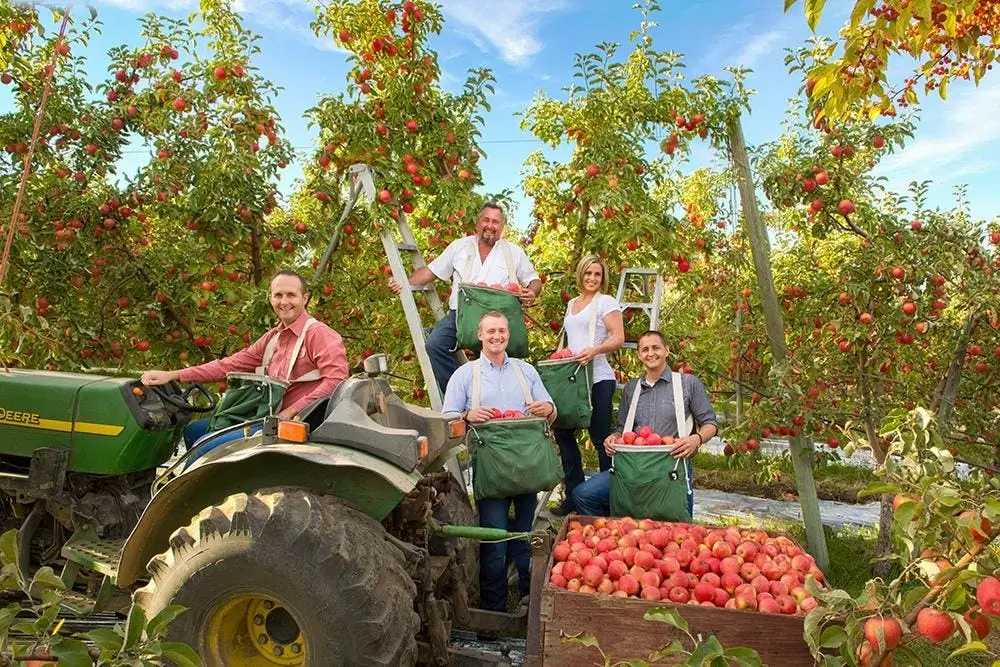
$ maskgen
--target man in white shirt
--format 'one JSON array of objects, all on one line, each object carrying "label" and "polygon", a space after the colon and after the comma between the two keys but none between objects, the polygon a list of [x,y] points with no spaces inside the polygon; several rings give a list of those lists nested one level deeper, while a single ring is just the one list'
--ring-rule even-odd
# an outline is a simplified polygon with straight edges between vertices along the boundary
[{"label": "man in white shirt", "polygon": [[[449,313],[435,325],[426,342],[426,347],[442,397],[446,392],[448,382],[458,366],[454,355],[457,343],[456,316],[459,283],[509,284],[516,281],[521,287],[519,298],[525,307],[532,305],[540,293],[542,282],[523,249],[502,238],[506,220],[503,211],[497,203],[487,201],[478,212],[475,234],[452,241],[442,254],[427,266],[415,269],[409,277],[410,287],[420,287],[437,279],[453,281],[449,303]],[[391,279],[389,285],[393,293],[398,293],[401,287]]]}]

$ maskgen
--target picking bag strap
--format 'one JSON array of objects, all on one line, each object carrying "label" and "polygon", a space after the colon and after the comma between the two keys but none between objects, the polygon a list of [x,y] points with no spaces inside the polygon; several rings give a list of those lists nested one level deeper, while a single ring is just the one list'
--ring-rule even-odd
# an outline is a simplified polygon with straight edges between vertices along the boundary
[{"label": "picking bag strap", "polygon": [[519,283],[514,265],[511,251],[507,241],[501,238],[500,242],[501,246],[501,250],[504,256],[508,274],[508,283]]},{"label": "picking bag strap", "polygon": [[478,251],[476,237],[473,236],[472,250],[469,254],[464,269],[464,274],[460,272],[460,280],[463,282],[471,283],[473,278],[472,273],[476,254]]},{"label": "picking bag strap", "polygon": [[[286,375],[286,381],[291,382],[300,382],[319,378],[319,369],[315,369],[294,380],[291,377],[294,365],[300,353],[307,331],[317,321],[310,316],[304,324],[302,331],[298,337],[295,345],[292,350]],[[315,377],[306,377],[314,374],[315,372]]]},{"label": "picking bag strap", "polygon": [[480,407],[481,377],[481,361],[482,357],[473,362],[472,373],[471,402],[471,409],[476,409]]},{"label": "picking bag strap", "polygon": [[596,329],[598,306],[597,302],[600,297],[600,293],[594,297],[594,299],[590,305],[592,309],[589,319],[589,334],[590,346],[596,345]]},{"label": "picking bag strap", "polygon": [[524,395],[525,403],[527,405],[533,402],[533,398],[526,380],[519,366],[511,359],[510,363],[515,376],[516,377]]},{"label": "picking bag strap", "polygon": [[629,431],[633,430],[635,417],[639,396],[641,392],[642,381],[642,377],[640,377],[637,382],[630,404],[627,414],[624,426],[624,431]]},{"label": "picking bag strap", "polygon": [[693,417],[684,418],[684,396],[682,383],[683,377],[679,372],[672,372],[672,380],[675,410],[675,416],[678,433],[678,437],[685,437],[693,433],[694,427]]},{"label": "picking bag strap", "polygon": [[277,348],[279,340],[280,332],[276,331],[267,342],[264,352],[261,365],[255,369],[254,373],[258,375],[267,375],[267,368]]}]

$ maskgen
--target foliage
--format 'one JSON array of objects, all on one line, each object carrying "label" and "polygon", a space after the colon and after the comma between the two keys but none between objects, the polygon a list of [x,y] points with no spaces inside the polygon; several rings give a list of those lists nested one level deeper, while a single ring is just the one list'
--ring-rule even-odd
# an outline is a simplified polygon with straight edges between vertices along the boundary
[{"label": "foliage", "polygon": [[879,431],[888,444],[890,454],[881,470],[884,479],[870,486],[869,494],[897,493],[892,527],[893,551],[888,557],[897,567],[892,579],[870,579],[859,596],[839,589],[820,589],[807,583],[807,588],[815,594],[821,605],[805,618],[806,639],[815,655],[827,665],[880,664],[887,652],[861,638],[863,622],[870,617],[898,619],[903,631],[902,640],[892,656],[904,664],[920,664],[919,657],[912,652],[912,645],[921,641],[914,623],[920,610],[929,607],[945,612],[955,628],[945,635],[958,634],[966,642],[951,655],[987,650],[970,625],[968,613],[976,610],[975,593],[976,583],[1000,569],[997,552],[989,546],[998,534],[1000,480],[977,473],[962,481],[955,474],[954,461],[927,411],[920,409],[910,412],[895,412],[889,415]]},{"label": "foliage", "polygon": [[[0,118],[0,139],[9,157],[0,161],[0,213],[10,219],[31,127],[45,83],[46,65],[55,49],[58,55],[40,138],[21,210],[5,287],[0,334],[7,364],[65,369],[88,364],[176,364],[196,355],[207,358],[242,345],[265,319],[264,303],[258,298],[261,283],[297,249],[288,229],[276,229],[263,218],[276,206],[275,178],[292,156],[270,101],[276,89],[255,72],[250,58],[258,52],[257,37],[245,31],[226,3],[206,1],[200,17],[205,26],[196,33],[189,23],[148,15],[140,20],[143,45],[133,51],[119,46],[109,52],[108,78],[94,88],[85,79],[86,62],[73,52],[101,27],[96,18],[73,18],[65,44],[58,45],[38,6],[16,7],[21,22],[31,22],[32,32],[18,32],[16,20],[0,25],[7,68],[1,79],[14,87],[14,110]],[[133,173],[123,171],[126,153],[148,153]]]},{"label": "foliage", "polygon": [[156,667],[170,664],[179,667],[201,667],[201,659],[187,644],[164,641],[164,636],[171,622],[184,611],[183,607],[169,606],[148,621],[141,607],[133,605],[124,624],[119,623],[112,628],[98,628],[69,638],[59,633],[64,622],[57,617],[69,591],[62,580],[47,566],[38,569],[29,581],[23,574],[19,561],[16,530],[9,530],[0,537],[0,591],[17,593],[26,597],[26,602],[11,602],[0,610],[0,664],[19,664],[31,658],[53,657],[66,667],[90,667],[96,664],[102,667]]},{"label": "foliage", "polygon": [[644,614],[644,620],[664,623],[674,628],[685,635],[692,649],[688,649],[684,642],[676,639],[654,652],[644,659],[631,659],[621,660],[607,656],[601,648],[597,639],[593,634],[586,632],[571,636],[564,635],[562,639],[564,643],[596,648],[600,653],[604,662],[604,667],[646,667],[668,659],[670,664],[687,665],[693,667],[758,667],[762,664],[756,651],[742,647],[724,648],[714,635],[703,638],[692,634],[686,621],[676,607],[653,607]]},{"label": "foliage", "polygon": [[[997,57],[1000,32],[1000,4],[994,0],[855,0],[848,22],[840,31],[840,51],[833,45],[824,45],[817,60],[809,70],[806,90],[823,117],[836,121],[894,115],[898,109],[916,104],[920,88],[925,95],[936,90],[942,99],[946,98],[949,84],[955,80],[970,80],[977,84],[992,67]],[[917,62],[910,75],[899,82],[889,82],[888,70],[896,60],[906,60],[907,56]],[[819,22],[825,0],[802,0],[807,21],[814,32]],[[796,4],[798,0],[784,0],[785,11]]]}]

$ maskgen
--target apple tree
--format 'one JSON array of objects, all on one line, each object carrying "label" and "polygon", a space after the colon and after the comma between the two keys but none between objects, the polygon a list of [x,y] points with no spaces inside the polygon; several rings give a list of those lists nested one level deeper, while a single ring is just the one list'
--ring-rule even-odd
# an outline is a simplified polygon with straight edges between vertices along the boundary
[{"label": "apple tree", "polygon": [[[945,100],[950,83],[957,80],[979,82],[992,67],[997,56],[1000,33],[1000,5],[994,0],[855,0],[849,19],[840,32],[840,38],[835,45],[819,39],[814,45],[814,59],[807,68],[807,92],[823,117],[840,120],[889,116],[916,103],[921,95],[936,93]],[[826,0],[802,0],[809,28],[816,31]],[[916,61],[910,74],[901,80],[890,80],[889,69],[895,61]],[[786,11],[796,4],[798,0],[784,0]]]},{"label": "apple tree", "polygon": [[[414,377],[413,399],[425,397],[401,308],[386,286],[391,273],[379,234],[405,217],[428,261],[454,240],[471,232],[482,196],[474,191],[481,183],[479,138],[493,88],[493,74],[485,68],[470,70],[460,93],[444,90],[436,54],[427,41],[442,30],[443,20],[439,6],[423,0],[395,3],[382,0],[334,1],[320,9],[312,27],[317,35],[332,38],[350,53],[347,91],[323,96],[307,114],[321,133],[313,162],[307,167],[304,188],[294,197],[291,210],[297,222],[310,230],[321,229],[325,244],[314,246],[313,259],[317,311],[345,336],[353,363],[376,350],[389,351],[392,363],[405,362],[401,374]],[[346,218],[341,219],[348,198],[349,166],[362,163],[372,167],[377,192],[376,201],[361,200]],[[332,235],[333,261],[321,262],[320,252]],[[426,325],[434,321],[422,294],[416,294]]]},{"label": "apple tree", "polygon": [[[276,175],[292,157],[270,101],[276,89],[251,67],[256,41],[225,3],[205,0],[200,15],[202,27],[196,32],[190,23],[150,15],[140,20],[140,47],[116,47],[109,52],[108,77],[93,87],[84,76],[86,63],[71,51],[100,26],[94,19],[71,27],[61,45],[34,8],[24,8],[25,20],[37,28],[8,44],[6,78],[14,89],[14,110],[0,119],[0,132],[10,158],[0,168],[4,186],[0,206],[9,219],[30,126],[44,85],[45,63],[55,48],[59,55],[31,174],[18,222],[4,296],[10,303],[2,328],[9,364],[67,369],[79,366],[174,366],[233,351],[261,331],[269,320],[261,290],[270,273],[293,257],[297,247],[284,230],[273,229],[265,217],[277,206]],[[129,154],[145,154],[137,168]]]}]

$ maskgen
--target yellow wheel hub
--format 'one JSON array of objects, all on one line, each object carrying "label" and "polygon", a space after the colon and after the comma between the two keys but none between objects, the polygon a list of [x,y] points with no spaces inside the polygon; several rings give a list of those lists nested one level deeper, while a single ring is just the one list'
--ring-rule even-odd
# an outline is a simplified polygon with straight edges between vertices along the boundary
[{"label": "yellow wheel hub", "polygon": [[292,614],[275,599],[258,595],[239,595],[220,603],[211,615],[202,643],[207,650],[208,655],[203,656],[207,664],[215,664],[245,667],[261,667],[306,665],[306,641]]}]

